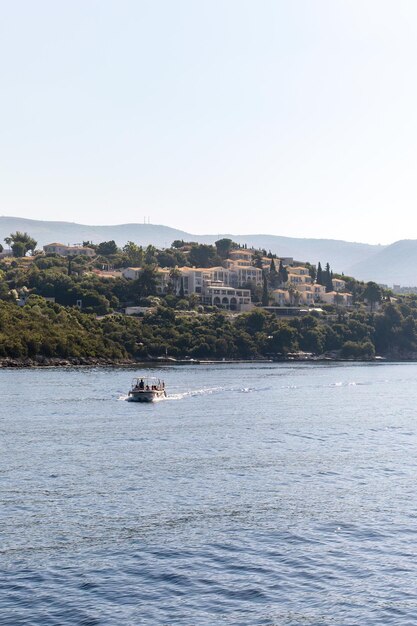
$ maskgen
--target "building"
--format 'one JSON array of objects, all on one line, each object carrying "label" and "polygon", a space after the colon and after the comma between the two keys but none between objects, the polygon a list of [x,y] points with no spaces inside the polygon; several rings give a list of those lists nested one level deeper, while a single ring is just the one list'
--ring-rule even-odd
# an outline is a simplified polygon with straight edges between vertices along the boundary
[{"label": "building", "polygon": [[251,293],[249,289],[237,289],[226,286],[220,281],[207,281],[204,287],[204,293],[202,297],[202,303],[234,311],[248,311],[252,309],[251,297]]},{"label": "building", "polygon": [[235,285],[238,286],[246,285],[251,283],[258,286],[262,285],[263,279],[263,273],[261,269],[253,266],[238,266],[233,269],[236,275],[235,281]]},{"label": "building", "polygon": [[130,280],[137,280],[143,268],[139,267],[129,267],[122,270],[122,276],[127,279]]},{"label": "building", "polygon": [[336,278],[333,278],[332,281],[333,286],[333,290],[339,292],[345,291],[346,287],[346,283],[344,280]]},{"label": "building", "polygon": [[[161,295],[168,293],[170,290],[178,296],[183,289],[184,296],[197,295],[203,304],[214,306],[234,311],[249,311],[252,307],[250,289],[241,288],[237,283],[238,279],[238,273],[219,266],[210,268],[192,268],[188,267],[176,268],[176,274],[173,278],[173,270],[168,268],[161,268],[156,271],[157,283],[156,292]],[[125,278],[132,280],[139,278],[142,268],[131,268],[123,269],[122,274]]]},{"label": "building", "polygon": [[312,284],[312,279],[307,268],[299,267],[291,267],[288,272],[288,284],[295,285]]},{"label": "building", "polygon": [[326,287],[323,285],[316,283],[312,286],[312,288],[314,293],[315,301],[318,302],[323,300],[323,296],[326,292]]},{"label": "building", "polygon": [[249,250],[242,248],[238,248],[240,249],[235,249],[230,251],[229,256],[232,261],[245,261],[247,265],[250,265],[252,262],[254,254],[254,250]]},{"label": "building", "polygon": [[345,292],[332,291],[326,293],[322,295],[322,300],[328,304],[333,304],[341,306],[350,306],[353,302],[353,298],[352,294]]},{"label": "building", "polygon": [[118,270],[102,270],[95,268],[91,270],[91,273],[100,278],[109,279],[116,279],[122,277],[122,272]]},{"label": "building", "polygon": [[55,242],[43,246],[44,254],[56,254],[63,257],[82,256],[93,257],[96,255],[95,251],[91,248],[84,246],[71,246],[60,243]]},{"label": "building", "polygon": [[284,306],[288,304],[289,302],[289,294],[288,290],[278,289],[274,289],[271,294],[273,298],[275,304],[279,306]]},{"label": "building", "polygon": [[156,290],[158,295],[162,295],[168,293],[171,280],[170,273],[171,275],[171,270],[167,268],[158,268],[156,272],[156,280],[157,278]]}]

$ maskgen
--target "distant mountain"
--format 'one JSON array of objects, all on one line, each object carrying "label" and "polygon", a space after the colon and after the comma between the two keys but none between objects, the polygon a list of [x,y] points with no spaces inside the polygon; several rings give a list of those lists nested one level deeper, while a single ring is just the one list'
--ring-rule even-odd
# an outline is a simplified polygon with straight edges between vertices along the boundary
[{"label": "distant mountain", "polygon": [[400,240],[380,250],[368,258],[351,265],[348,269],[348,273],[359,279],[368,281],[371,280],[391,286],[395,284],[412,287],[417,286],[417,240]]},{"label": "distant mountain", "polygon": [[55,221],[45,221],[22,218],[0,216],[0,240],[15,230],[28,232],[38,243],[38,248],[48,243],[57,242],[73,245],[87,240],[96,243],[114,239],[120,247],[130,240],[145,246],[151,244],[160,247],[169,247],[173,240],[190,236],[179,230],[164,226],[158,226],[147,224],[125,224],[113,226],[109,225],[102,226],[84,225],[71,222]]},{"label": "distant mountain", "polygon": [[[196,235],[165,226],[138,223],[100,226],[84,225],[68,222],[35,220],[13,217],[0,217],[0,240],[15,230],[26,231],[37,240],[39,248],[48,243],[57,242],[72,244],[88,240],[97,243],[102,241],[114,239],[118,245],[123,246],[129,239],[143,246],[152,244],[158,247],[169,247],[176,238],[203,243],[214,243],[218,238],[229,237],[238,243],[262,248],[282,256],[290,256],[297,260],[316,263],[320,260],[323,265],[328,261],[334,271],[355,275],[354,268],[358,267],[365,272],[369,260],[382,253],[389,247],[327,239],[294,238],[263,234],[234,235],[232,234]],[[386,278],[378,282],[389,282]],[[371,271],[371,279],[374,279]],[[401,280],[401,284],[406,284]]]}]

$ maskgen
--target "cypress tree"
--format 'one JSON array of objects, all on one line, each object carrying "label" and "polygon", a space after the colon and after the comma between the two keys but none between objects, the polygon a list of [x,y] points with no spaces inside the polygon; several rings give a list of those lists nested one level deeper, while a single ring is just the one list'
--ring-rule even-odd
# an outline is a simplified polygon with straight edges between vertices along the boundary
[{"label": "cypress tree", "polygon": [[274,258],[272,258],[270,268],[270,272],[272,273],[276,273],[276,268]]},{"label": "cypress tree", "polygon": [[263,273],[263,282],[262,301],[262,305],[264,306],[268,306],[269,302],[269,295],[268,290],[267,279],[265,273]]},{"label": "cypress tree", "polygon": [[328,262],[326,265],[324,276],[324,283],[326,288],[326,292],[328,292],[333,291],[332,274],[331,276],[330,266]]},{"label": "cypress tree", "polygon": [[323,273],[320,261],[318,263],[317,269],[317,273],[316,280],[317,284],[323,285]]},{"label": "cypress tree", "polygon": [[283,265],[282,259],[280,259],[279,270],[278,269],[279,282],[282,284],[286,283],[288,279],[288,273],[286,269]]},{"label": "cypress tree", "polygon": [[313,282],[315,281],[316,277],[316,268],[312,265],[308,265],[309,273],[310,276]]}]

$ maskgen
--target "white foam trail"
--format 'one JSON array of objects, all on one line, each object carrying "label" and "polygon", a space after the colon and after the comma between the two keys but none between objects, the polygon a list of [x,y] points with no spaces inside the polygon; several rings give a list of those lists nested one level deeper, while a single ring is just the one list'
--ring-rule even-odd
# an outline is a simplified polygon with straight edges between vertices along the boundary
[{"label": "white foam trail", "polygon": [[227,391],[225,387],[215,387],[211,388],[205,388],[177,393],[168,393],[166,400],[180,400],[189,397],[204,395],[207,395],[223,391]]},{"label": "white foam trail", "polygon": [[269,387],[263,387],[259,388],[249,387],[220,387],[205,388],[176,393],[169,393],[167,397],[168,400],[178,400],[190,397],[228,392],[237,393],[254,393],[266,390],[271,388]]}]

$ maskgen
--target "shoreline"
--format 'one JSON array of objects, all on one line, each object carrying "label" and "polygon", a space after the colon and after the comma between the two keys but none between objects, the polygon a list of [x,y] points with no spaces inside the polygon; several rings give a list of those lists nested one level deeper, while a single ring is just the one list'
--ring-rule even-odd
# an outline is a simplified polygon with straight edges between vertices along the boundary
[{"label": "shoreline", "polygon": [[49,357],[33,359],[0,358],[0,369],[33,369],[56,368],[69,368],[80,367],[85,368],[100,367],[123,368],[192,365],[229,365],[250,364],[295,363],[319,364],[326,363],[370,363],[393,362],[417,362],[417,358],[383,357],[376,357],[372,359],[346,359],[334,357],[320,357],[290,356],[292,357],[251,359],[229,359],[221,360],[209,359],[205,360],[181,359],[146,359],[138,360],[126,359],[118,361],[101,358],[85,357],[61,358]]}]

